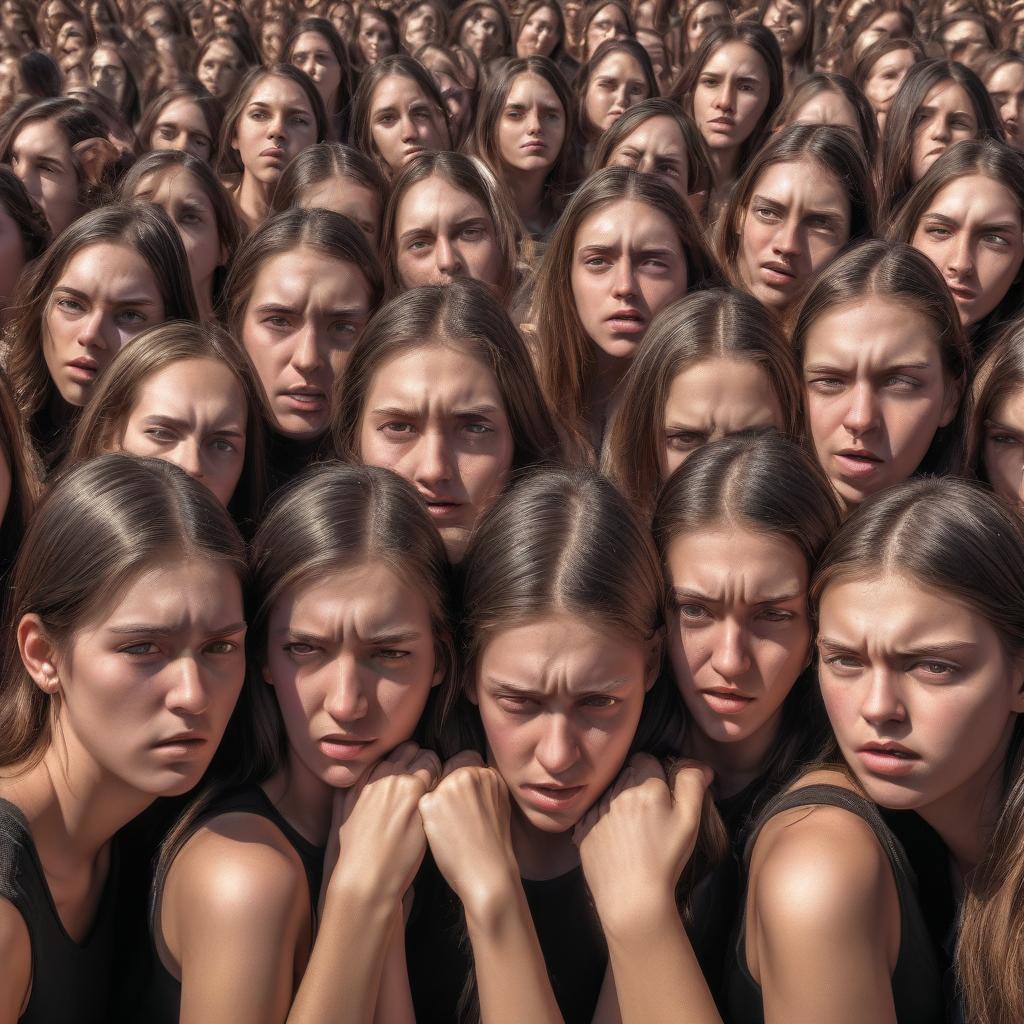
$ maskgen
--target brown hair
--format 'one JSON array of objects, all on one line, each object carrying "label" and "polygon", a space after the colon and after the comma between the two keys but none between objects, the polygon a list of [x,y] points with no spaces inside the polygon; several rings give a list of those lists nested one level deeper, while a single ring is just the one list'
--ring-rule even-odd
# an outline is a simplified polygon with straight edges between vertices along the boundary
[{"label": "brown hair", "polygon": [[377,164],[362,152],[340,143],[322,142],[304,148],[285,168],[274,191],[272,209],[278,213],[300,205],[304,193],[332,178],[348,178],[356,184],[377,194],[383,207],[388,191],[387,183]]},{"label": "brown hair", "polygon": [[136,155],[140,156],[152,150],[152,136],[161,115],[171,104],[179,100],[188,100],[198,108],[206,124],[210,143],[210,162],[214,160],[224,114],[224,108],[222,102],[208,93],[204,88],[196,83],[186,81],[161,93],[152,99],[143,112],[138,127],[137,134]]},{"label": "brown hair", "polygon": [[[599,130],[588,122],[586,111],[586,100],[592,78],[606,58],[616,53],[624,53],[638,63],[645,81],[647,93],[645,99],[657,97],[661,91],[649,55],[642,45],[633,38],[624,39],[607,39],[601,42],[590,58],[579,68],[573,83],[576,106],[576,122],[580,134],[596,141],[600,134]],[[621,6],[607,0],[599,6]]]},{"label": "brown hair", "polygon": [[872,169],[878,145],[878,122],[874,111],[861,89],[848,78],[839,74],[828,74],[819,72],[810,75],[794,85],[772,119],[772,131],[779,131],[795,123],[794,119],[802,107],[815,98],[826,93],[837,94],[846,100],[853,109],[857,119],[858,129],[868,165]]},{"label": "brown hair", "polygon": [[972,382],[973,409],[968,434],[968,465],[972,475],[989,483],[984,461],[984,448],[987,429],[986,424],[999,405],[1024,387],[1024,322],[1018,320],[1010,324],[995,341],[978,366]]},{"label": "brown hair", "polygon": [[323,17],[310,17],[297,23],[285,43],[282,60],[292,62],[294,49],[300,36],[307,34],[316,34],[323,38],[340,66],[341,76],[334,109],[326,111],[328,118],[339,119],[344,115],[352,96],[352,62],[344,42],[331,22]]},{"label": "brown hair", "polygon": [[[27,438],[24,426],[6,375],[0,369],[0,455],[5,459],[10,471],[11,485],[6,511],[0,517],[0,586],[5,581],[12,566],[41,491],[40,468]],[[0,620],[6,603],[6,599],[0,599]]]}]

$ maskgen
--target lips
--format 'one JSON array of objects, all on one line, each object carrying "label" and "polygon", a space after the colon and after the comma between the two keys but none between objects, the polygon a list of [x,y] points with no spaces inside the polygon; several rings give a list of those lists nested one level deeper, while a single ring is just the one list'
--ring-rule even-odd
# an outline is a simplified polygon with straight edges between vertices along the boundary
[{"label": "lips", "polygon": [[720,687],[699,692],[701,697],[711,710],[718,714],[725,715],[733,715],[741,713],[753,702],[754,698],[745,695],[735,689]]},{"label": "lips", "polygon": [[186,758],[201,752],[208,745],[208,737],[201,733],[193,730],[175,734],[152,744],[152,749],[156,752],[175,758]]},{"label": "lips", "polygon": [[864,766],[874,774],[890,777],[899,777],[907,775],[914,770],[914,766],[921,761],[920,755],[898,743],[873,741],[861,746],[855,753]]},{"label": "lips", "polygon": [[300,387],[281,392],[280,396],[290,408],[295,411],[308,413],[321,412],[327,404],[327,395],[320,389],[309,387]]},{"label": "lips", "polygon": [[784,288],[792,287],[797,279],[796,271],[788,264],[778,261],[772,261],[759,265],[763,282],[771,287]]},{"label": "lips", "polygon": [[613,333],[634,335],[643,333],[647,325],[647,319],[643,313],[633,308],[623,308],[616,311],[607,318],[606,322]]},{"label": "lips", "polygon": [[260,157],[279,160],[284,160],[287,155],[285,150],[279,147],[270,147],[260,152]]},{"label": "lips", "polygon": [[564,786],[549,784],[523,784],[520,788],[531,804],[540,809],[550,811],[565,812],[585,790],[586,786]]},{"label": "lips", "polygon": [[730,130],[735,127],[735,121],[733,118],[721,117],[706,122],[714,131],[724,132]]},{"label": "lips", "polygon": [[861,477],[871,475],[885,461],[880,457],[866,449],[850,448],[834,453],[833,457],[839,468],[841,476],[852,477]]},{"label": "lips", "polygon": [[975,291],[962,285],[953,284],[947,281],[947,285],[954,298],[964,302],[973,301],[977,296]]},{"label": "lips", "polygon": [[371,744],[373,740],[360,739],[340,734],[333,734],[318,740],[318,747],[325,756],[332,760],[343,762],[359,758]]}]

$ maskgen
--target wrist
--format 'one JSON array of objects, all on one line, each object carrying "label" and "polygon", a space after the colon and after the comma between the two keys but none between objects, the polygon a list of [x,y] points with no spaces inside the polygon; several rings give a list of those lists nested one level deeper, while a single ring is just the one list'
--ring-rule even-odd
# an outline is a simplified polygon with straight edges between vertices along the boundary
[{"label": "wrist", "polygon": [[525,897],[518,871],[508,866],[502,866],[483,876],[472,879],[470,883],[460,887],[457,893],[464,907],[468,925],[490,928],[498,924],[519,901],[525,902]]},{"label": "wrist", "polygon": [[378,908],[393,912],[396,907],[400,907],[403,894],[402,879],[374,872],[358,871],[347,869],[343,860],[338,862],[329,880],[326,891],[328,901],[336,900],[342,905],[356,906],[365,909]]},{"label": "wrist", "polygon": [[637,898],[635,893],[629,900],[621,900],[616,904],[596,902],[596,908],[608,942],[619,941],[626,942],[647,941],[667,928],[683,927],[673,892],[649,892]]}]

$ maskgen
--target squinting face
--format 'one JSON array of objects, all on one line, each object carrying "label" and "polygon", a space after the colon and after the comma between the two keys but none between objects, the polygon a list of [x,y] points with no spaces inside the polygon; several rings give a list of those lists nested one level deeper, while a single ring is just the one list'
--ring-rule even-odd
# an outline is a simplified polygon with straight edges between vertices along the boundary
[{"label": "squinting face", "polygon": [[472,278],[494,289],[498,285],[504,264],[491,217],[481,201],[438,176],[431,176],[411,186],[402,197],[395,217],[394,240],[397,270],[402,287],[407,289],[429,284],[448,284],[458,277]]},{"label": "squinting face", "polygon": [[426,599],[381,562],[342,570],[284,595],[274,606],[268,619],[264,680],[273,687],[287,733],[291,769],[337,788],[351,787],[367,769],[412,735],[433,685],[440,681],[432,623]]},{"label": "squinting face", "polygon": [[351,349],[371,313],[369,284],[358,267],[303,246],[266,260],[257,275],[242,323],[241,339],[256,368],[278,432],[295,440],[311,441],[326,432],[330,419],[330,400],[336,379],[340,376]]},{"label": "squinting face", "polygon": [[686,258],[676,227],[667,215],[645,203],[632,200],[618,200],[591,213],[581,221],[574,240],[571,271],[571,287],[578,316],[585,332],[604,355],[613,359],[629,359],[634,356],[653,317],[668,304],[686,294],[688,284]]},{"label": "squinting face", "polygon": [[997,307],[1019,276],[1024,258],[1024,235],[1021,203],[1006,186],[985,175],[969,175],[953,180],[938,192],[923,214],[911,239],[913,246],[928,256],[943,275],[956,303],[963,325],[969,327],[979,322]]},{"label": "squinting face", "polygon": [[373,93],[369,118],[373,143],[391,172],[395,174],[417,154],[430,150],[443,150],[448,148],[444,116],[421,91],[415,81],[403,75],[392,74],[381,79]]},{"label": "squinting face", "polygon": [[293,45],[289,60],[291,64],[303,71],[313,80],[328,112],[332,112],[338,107],[338,90],[342,81],[343,69],[327,40],[317,32],[305,32],[300,34]]},{"label": "squinting face", "polygon": [[79,181],[69,144],[64,134],[53,120],[31,121],[19,131],[11,146],[11,165],[14,172],[43,210],[54,237],[78,217],[82,210],[79,200]]},{"label": "squinting face", "polygon": [[152,374],[140,386],[125,424],[119,448],[129,454],[160,458],[178,466],[209,489],[223,505],[228,506],[243,469],[246,446],[247,408],[245,395],[236,375],[220,361],[209,359],[187,359],[172,364]]},{"label": "squinting face", "polygon": [[985,475],[995,492],[1015,505],[1024,503],[1024,389],[1018,386],[1012,390],[992,408],[983,425],[983,458]]},{"label": "squinting face", "polygon": [[794,3],[789,0],[770,0],[763,19],[763,23],[777,39],[783,57],[790,60],[798,53],[807,36],[808,24],[807,13],[802,3]]},{"label": "squinting face", "polygon": [[639,125],[615,147],[608,160],[608,166],[624,166],[660,177],[684,198],[689,194],[689,176],[688,157],[685,140],[678,124],[674,119],[666,116],[655,116],[647,119]]},{"label": "squinting face", "polygon": [[62,399],[71,406],[85,406],[96,381],[123,345],[145,329],[162,323],[164,318],[163,298],[154,273],[134,248],[123,244],[102,242],[84,247],[70,259],[54,286],[43,317],[43,356],[50,376]]},{"label": "squinting face", "polygon": [[649,89],[640,63],[628,53],[614,52],[604,58],[593,71],[588,84],[583,106],[584,116],[591,134],[600,134],[608,128],[630,107],[649,97]]},{"label": "squinting face", "polygon": [[770,164],[758,178],[740,222],[740,239],[736,269],[745,288],[767,307],[780,311],[791,307],[808,286],[813,275],[827,265],[850,240],[850,205],[845,185],[815,160]]},{"label": "squinting face", "polygon": [[916,113],[913,131],[911,174],[914,183],[920,180],[939,156],[957,142],[976,138],[978,133],[978,123],[973,104],[967,91],[958,83],[951,81],[942,81],[930,90]]},{"label": "squinting face", "polygon": [[182,98],[170,102],[158,117],[149,141],[151,150],[182,150],[206,162],[211,160],[214,144],[208,124],[200,107],[192,99]]},{"label": "squinting face", "polygon": [[686,49],[689,54],[693,54],[710,30],[717,25],[731,21],[731,16],[728,6],[720,0],[707,0],[697,4],[687,18],[686,27]]},{"label": "squinting face", "polygon": [[377,191],[362,185],[349,178],[341,177],[331,177],[309,188],[298,199],[297,205],[305,209],[320,208],[333,211],[348,217],[357,225],[375,250],[378,244],[382,214],[381,197]]},{"label": "squinting face", "polygon": [[623,639],[602,626],[568,613],[549,615],[535,622],[502,630],[490,637],[479,657],[470,698],[478,705],[487,741],[488,759],[506,782],[516,813],[534,828],[550,833],[564,833],[573,827],[609,786],[624,764],[640,719],[645,693],[652,683],[655,658],[643,643]]},{"label": "squinting face", "polygon": [[705,444],[749,428],[770,426],[783,431],[785,419],[770,378],[764,368],[750,359],[731,357],[711,357],[687,367],[672,380],[665,406],[662,432],[658,448],[661,478],[665,479],[695,451]]},{"label": "squinting face", "polygon": [[379,368],[366,395],[359,425],[359,456],[364,463],[390,469],[414,485],[430,513],[453,560],[459,559],[471,530],[507,484],[514,456],[514,440],[502,393],[493,372],[464,348],[454,344],[430,344],[404,351]]},{"label": "squinting face", "polygon": [[863,579],[836,582],[825,590],[820,606],[818,643],[820,688],[840,749],[869,798],[883,807],[920,810],[960,796],[977,806],[999,775],[1015,719],[1024,709],[1022,668],[1006,654],[995,630],[985,618],[951,596],[925,587],[908,576],[875,571]]},{"label": "squinting face", "polygon": [[760,55],[743,42],[732,41],[718,48],[704,65],[693,93],[693,114],[698,127],[710,149],[736,149],[751,136],[767,107],[769,95],[769,71]]},{"label": "squinting face", "polygon": [[76,632],[71,649],[62,653],[55,665],[60,682],[60,722],[109,775],[144,793],[162,797],[185,793],[198,782],[217,748],[242,687],[245,668],[244,640],[245,628],[241,588],[237,577],[227,565],[196,559],[152,567],[138,576],[112,608]]},{"label": "squinting face", "polygon": [[872,296],[827,311],[814,322],[806,337],[803,370],[808,427],[817,458],[842,499],[854,506],[873,494],[908,479],[920,465],[938,429],[951,423],[957,411],[961,384],[949,379],[941,360],[934,325],[921,314],[891,300]]},{"label": "squinting face", "polygon": [[807,597],[809,577],[806,558],[794,542],[782,535],[725,525],[699,529],[679,535],[669,545],[667,563],[672,612],[668,625],[668,647],[675,680],[694,725],[711,742],[729,744],[771,739],[778,725],[783,702],[809,661],[812,634]]},{"label": "squinting face", "polygon": [[1017,62],[1010,62],[1001,65],[988,76],[985,84],[1000,117],[1008,144],[1018,150],[1024,149],[1024,64]]},{"label": "squinting face", "polygon": [[585,42],[585,55],[592,55],[601,43],[607,40],[626,38],[629,34],[629,27],[620,9],[612,4],[598,10],[587,27]]}]

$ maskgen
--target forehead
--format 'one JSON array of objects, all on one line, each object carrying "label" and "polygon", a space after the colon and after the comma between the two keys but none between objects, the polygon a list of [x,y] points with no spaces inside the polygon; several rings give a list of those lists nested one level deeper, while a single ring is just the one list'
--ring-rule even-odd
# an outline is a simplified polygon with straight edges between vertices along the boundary
[{"label": "forehead", "polygon": [[1024,383],[1020,383],[1010,389],[1002,398],[991,407],[990,412],[991,417],[998,420],[1005,425],[1020,428],[1024,427]]},{"label": "forehead", "polygon": [[70,147],[63,133],[54,119],[30,121],[19,130],[12,143],[12,149],[20,155],[66,154],[70,152]]},{"label": "forehead", "polygon": [[795,542],[782,534],[750,529],[738,524],[723,524],[682,532],[669,545],[668,560],[674,586],[689,586],[714,596],[721,581],[729,577],[742,577],[749,597],[758,593],[775,595],[800,592],[807,588],[809,572],[806,558]]},{"label": "forehead", "polygon": [[577,229],[574,242],[577,247],[596,244],[609,245],[621,242],[639,244],[657,243],[675,248],[680,248],[680,241],[675,225],[666,214],[646,203],[628,199],[614,201],[587,214]]},{"label": "forehead", "polygon": [[1021,203],[1006,186],[987,175],[968,175],[950,181],[938,191],[926,208],[925,214],[932,213],[954,214],[961,217],[971,216],[981,219],[1003,219],[1020,222],[1022,217]]},{"label": "forehead", "polygon": [[355,264],[328,255],[306,246],[299,247],[267,258],[257,273],[249,303],[249,309],[255,304],[301,302],[313,299],[321,303],[358,304],[369,307],[370,289],[367,280]]},{"label": "forehead", "polygon": [[205,190],[192,172],[183,167],[170,167],[162,171],[155,171],[146,175],[139,181],[134,194],[138,196],[145,193],[157,204],[178,202],[187,200],[212,211],[212,203]]},{"label": "forehead", "polygon": [[989,77],[987,83],[988,88],[993,91],[1000,91],[1012,88],[1019,88],[1024,82],[1024,64],[1015,61],[1011,61],[1001,65],[994,70]]},{"label": "forehead", "polygon": [[685,142],[681,128],[674,119],[666,116],[654,116],[644,121],[631,131],[616,147],[616,151],[628,145],[643,148],[657,148],[664,152],[671,150],[685,150]]},{"label": "forehead", "polygon": [[94,66],[102,66],[108,64],[115,64],[119,66],[123,66],[123,60],[114,48],[97,47],[93,52],[91,62]]},{"label": "forehead", "polygon": [[490,220],[489,213],[481,201],[439,176],[433,175],[410,186],[402,197],[397,212],[397,230],[406,230],[415,223],[437,223],[449,218],[459,220],[469,217],[483,217]]},{"label": "forehead", "polygon": [[613,20],[624,21],[622,13],[615,5],[607,4],[596,11],[592,19],[592,22],[599,20]]},{"label": "forehead", "polygon": [[754,77],[767,78],[767,68],[764,61],[758,53],[745,43],[738,41],[731,41],[718,48],[710,57],[702,70],[724,75],[731,73],[738,77]]},{"label": "forehead", "polygon": [[545,103],[561,106],[557,93],[545,79],[534,73],[524,73],[515,77],[509,91],[506,103],[527,104],[531,102]]},{"label": "forehead", "polygon": [[330,47],[326,39],[319,33],[310,31],[301,33],[297,38],[293,48],[295,50],[305,49],[306,50],[331,52]]},{"label": "forehead", "polygon": [[974,114],[974,108],[969,95],[959,83],[952,81],[943,81],[932,87],[925,96],[922,105],[953,111],[965,111]]},{"label": "forehead", "polygon": [[403,104],[409,104],[426,99],[418,84],[412,79],[404,75],[394,74],[387,74],[379,81],[374,90],[371,105],[372,110],[387,106],[397,106]]},{"label": "forehead", "polygon": [[813,323],[806,336],[804,359],[806,365],[826,360],[870,368],[891,366],[895,364],[925,362],[932,364],[936,362],[938,344],[936,327],[920,313],[885,297],[870,295],[828,310]]},{"label": "forehead", "polygon": [[625,52],[614,52],[601,60],[594,68],[592,74],[592,80],[601,77],[631,77],[644,81],[643,69],[638,60]]},{"label": "forehead", "polygon": [[71,257],[58,278],[57,283],[85,291],[100,285],[117,286],[142,286],[158,293],[156,279],[151,269],[137,250],[128,245],[120,243],[101,242],[85,246]]},{"label": "forehead", "polygon": [[419,404],[429,398],[434,402],[453,405],[488,402],[503,412],[505,403],[498,380],[491,368],[467,345],[435,338],[434,343],[403,350],[381,364],[374,375],[367,396],[366,407],[402,403]]},{"label": "forehead", "polygon": [[206,132],[207,125],[201,109],[193,100],[186,98],[180,98],[174,100],[166,106],[159,116],[158,123],[180,122],[198,125]]},{"label": "forehead", "polygon": [[871,69],[871,75],[880,74],[890,70],[900,70],[911,67],[915,62],[915,56],[910,49],[902,47],[885,54],[874,63]]},{"label": "forehead", "polygon": [[759,195],[785,201],[800,199],[807,203],[827,203],[849,208],[848,192],[833,173],[816,161],[807,159],[795,161],[770,164],[756,180],[753,191]]},{"label": "forehead", "polygon": [[236,46],[232,42],[222,39],[217,39],[208,45],[203,54],[204,59],[216,58],[216,59],[233,61],[240,57],[240,52]]},{"label": "forehead", "polygon": [[135,405],[137,411],[144,413],[153,412],[152,405],[168,406],[178,408],[207,403],[214,399],[244,407],[244,391],[234,372],[219,359],[205,358],[190,358],[176,361],[152,373],[141,383]]},{"label": "forehead", "polygon": [[297,84],[289,79],[273,75],[262,79],[250,92],[247,103],[254,104],[259,103],[268,105],[277,104],[292,106],[302,106],[310,110],[310,103],[303,89]]},{"label": "forehead", "polygon": [[696,413],[714,413],[729,406],[746,405],[752,410],[763,411],[769,422],[777,402],[771,380],[765,368],[750,358],[712,357],[697,361],[677,374],[671,382],[665,415],[679,416],[690,410]]}]

